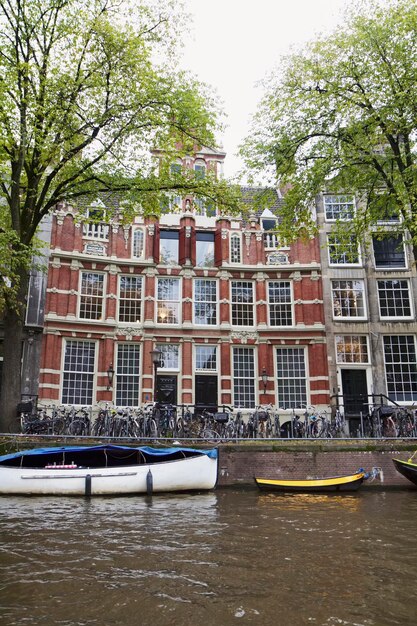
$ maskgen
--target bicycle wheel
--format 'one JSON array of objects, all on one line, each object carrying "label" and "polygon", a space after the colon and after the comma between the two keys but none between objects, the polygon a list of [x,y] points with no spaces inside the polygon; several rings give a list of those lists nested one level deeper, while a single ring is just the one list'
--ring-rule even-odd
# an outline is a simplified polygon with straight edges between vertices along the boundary
[{"label": "bicycle wheel", "polygon": [[147,436],[150,438],[156,438],[158,433],[158,430],[156,422],[153,418],[149,418],[147,425]]},{"label": "bicycle wheel", "polygon": [[213,441],[217,441],[221,438],[218,432],[214,430],[210,429],[205,429],[201,432],[200,437],[206,440]]},{"label": "bicycle wheel", "polygon": [[323,436],[324,430],[324,424],[322,418],[318,418],[312,423],[311,428],[311,433],[312,437],[317,438],[321,438],[319,437]]}]

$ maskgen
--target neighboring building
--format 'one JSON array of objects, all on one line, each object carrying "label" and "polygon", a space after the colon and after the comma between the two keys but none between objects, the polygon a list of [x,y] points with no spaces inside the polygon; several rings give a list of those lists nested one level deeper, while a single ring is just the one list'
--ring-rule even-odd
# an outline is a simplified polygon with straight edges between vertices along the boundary
[{"label": "neighboring building", "polygon": [[[23,400],[32,400],[35,406],[38,395],[39,373],[39,367],[42,345],[44,313],[49,253],[52,217],[48,215],[42,221],[38,233],[38,239],[44,242],[44,247],[33,260],[33,266],[30,272],[27,299],[27,303],[24,328],[24,337],[22,347],[21,394]],[[1,318],[0,321],[0,388],[1,384],[3,361],[3,339],[4,335]]]},{"label": "neighboring building", "polygon": [[317,203],[317,214],[320,233],[320,242],[329,361],[330,384],[331,394],[339,403],[347,417],[358,419],[360,412],[367,413],[368,407],[374,400],[386,402],[388,398],[396,403],[411,405],[417,400],[417,372],[416,343],[417,327],[415,306],[417,290],[416,270],[411,248],[395,230],[398,223],[395,218],[379,223],[371,233],[365,234],[360,241],[352,236],[348,242],[341,243],[332,231],[337,220],[350,221],[356,208],[356,198],[352,195],[339,195],[323,194]]},{"label": "neighboring building", "polygon": [[[45,404],[95,405],[99,401],[111,401],[118,406],[137,406],[154,399],[155,382],[157,400],[178,405],[230,405],[248,412],[260,404],[272,403],[290,415],[293,409],[303,410],[310,405],[327,408],[329,401],[328,373],[319,244],[316,239],[286,247],[273,232],[281,200],[277,195],[275,204],[261,214],[247,219],[216,214],[216,208],[186,197],[173,197],[170,207],[158,219],[137,217],[132,225],[125,226],[120,222],[118,201],[111,195],[98,198],[89,208],[84,223],[80,223],[77,208],[62,203],[54,214],[48,283],[43,350],[40,375],[40,397]],[[206,151],[186,160],[185,166],[195,168],[204,176],[205,167],[219,169],[225,154]],[[163,355],[155,380],[151,353],[156,347]],[[114,381],[109,385],[108,372],[115,369]],[[243,189],[249,202],[252,190]]]}]

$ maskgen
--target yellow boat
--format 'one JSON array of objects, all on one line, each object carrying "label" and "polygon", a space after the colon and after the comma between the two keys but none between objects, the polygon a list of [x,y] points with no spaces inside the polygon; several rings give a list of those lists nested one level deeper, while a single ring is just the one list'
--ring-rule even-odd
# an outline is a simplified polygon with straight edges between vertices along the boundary
[{"label": "yellow boat", "polygon": [[356,474],[333,477],[313,479],[268,479],[255,477],[254,480],[261,491],[289,492],[293,493],[326,492],[357,491],[367,476],[367,475],[361,468]]}]

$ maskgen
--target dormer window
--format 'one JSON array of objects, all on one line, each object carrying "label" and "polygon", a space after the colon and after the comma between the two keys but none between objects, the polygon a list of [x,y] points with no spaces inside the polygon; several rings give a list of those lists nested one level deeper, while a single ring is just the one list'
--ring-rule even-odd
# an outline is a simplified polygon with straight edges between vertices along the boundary
[{"label": "dormer window", "polygon": [[107,214],[105,205],[99,200],[95,202],[87,209],[85,221],[83,225],[83,236],[103,240],[108,239],[109,231],[109,227],[107,221]]},{"label": "dormer window", "polygon": [[261,226],[264,232],[264,245],[265,249],[270,250],[274,250],[280,247],[280,242],[276,231],[278,223],[277,217],[269,210],[267,208],[262,214],[260,221]]}]

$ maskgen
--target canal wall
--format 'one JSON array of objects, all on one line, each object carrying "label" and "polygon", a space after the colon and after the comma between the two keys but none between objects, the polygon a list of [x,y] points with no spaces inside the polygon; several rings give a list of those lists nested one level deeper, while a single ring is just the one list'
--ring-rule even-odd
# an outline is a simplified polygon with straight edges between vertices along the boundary
[{"label": "canal wall", "polygon": [[369,473],[374,467],[380,471],[377,479],[365,481],[364,487],[413,487],[412,483],[397,472],[392,461],[393,457],[407,461],[415,452],[414,458],[417,463],[417,442],[369,443],[354,444],[350,442],[343,445],[342,442],[336,443],[333,439],[331,443],[314,441],[285,443],[278,442],[268,445],[224,445],[219,447],[220,456],[218,487],[254,485],[254,477],[282,479],[292,478],[297,479],[335,476],[356,473],[360,467]]},{"label": "canal wall", "polygon": [[[362,468],[369,473],[374,467],[379,469],[379,477],[372,481],[365,481],[364,487],[401,487],[414,488],[411,482],[397,472],[392,461],[393,457],[407,461],[414,453],[414,461],[417,462],[417,440],[340,440],[336,439],[322,440],[287,440],[245,441],[237,443],[221,443],[217,446],[219,450],[219,468],[218,487],[245,486],[255,486],[254,477],[271,478],[293,478],[297,479],[334,476],[352,474]],[[21,435],[0,435],[0,455],[26,448],[69,445],[98,445],[106,443],[133,445],[172,446],[172,441],[135,442],[123,440],[97,439],[88,438],[81,439],[66,437],[37,437]],[[214,447],[213,443],[202,444],[201,440],[188,440],[180,442],[187,447],[205,448]]]}]

